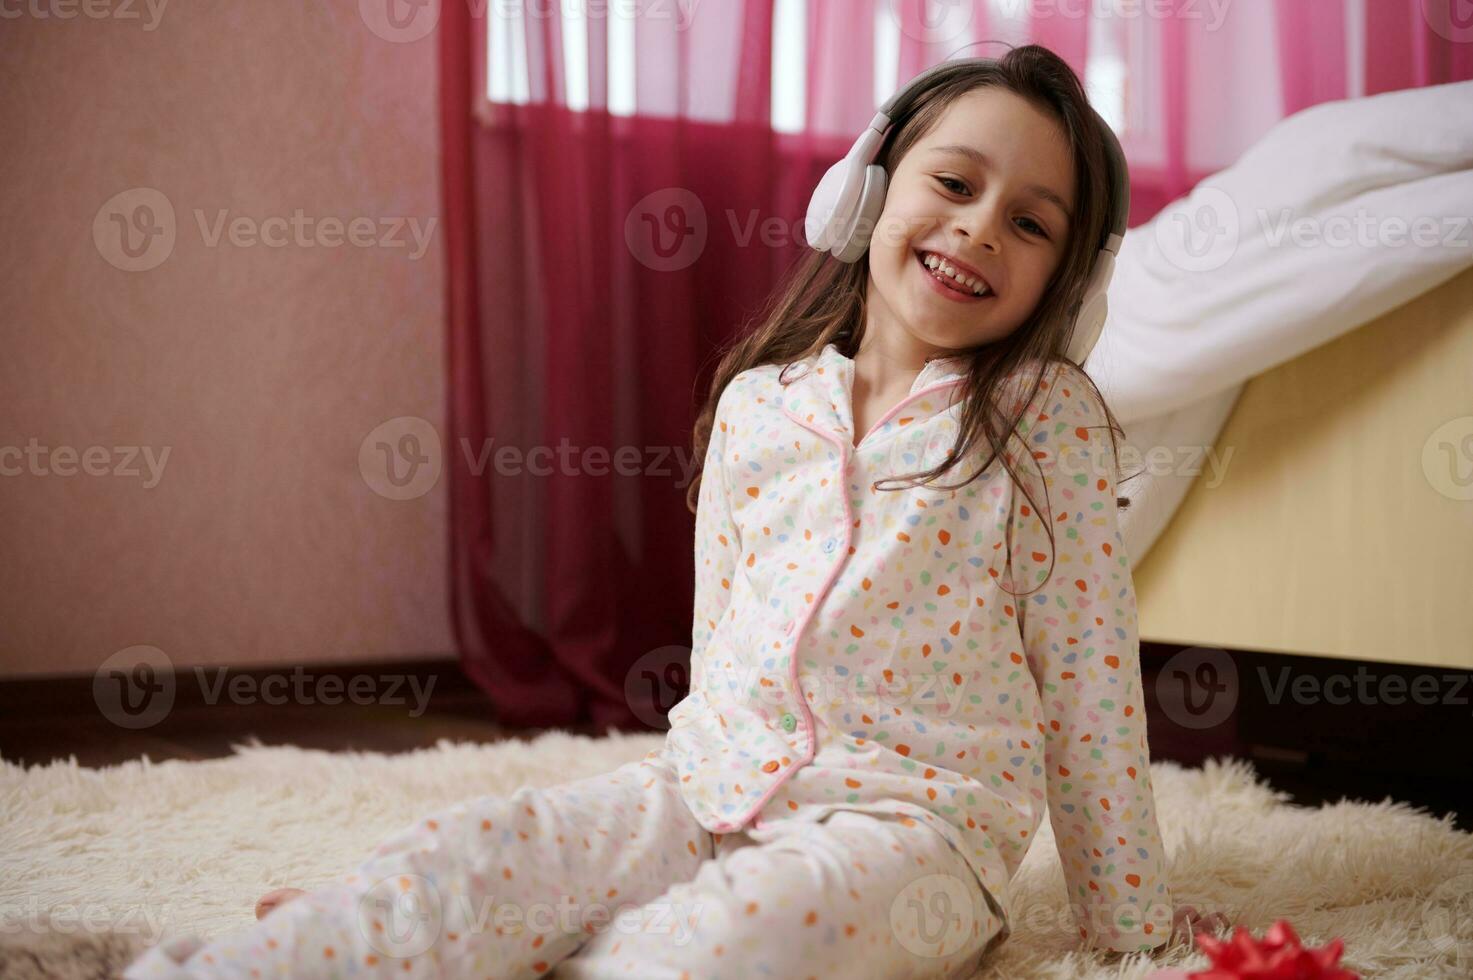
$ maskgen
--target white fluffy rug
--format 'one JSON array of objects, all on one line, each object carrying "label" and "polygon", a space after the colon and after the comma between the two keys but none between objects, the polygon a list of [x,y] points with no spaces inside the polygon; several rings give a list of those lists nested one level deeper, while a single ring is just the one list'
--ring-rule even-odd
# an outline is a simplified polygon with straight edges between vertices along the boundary
[{"label": "white fluffy rug", "polygon": [[[487,745],[442,741],[434,748],[393,756],[237,745],[234,757],[202,762],[135,762],[94,771],[64,761],[28,769],[6,762],[0,772],[0,977],[109,977],[160,936],[194,932],[210,938],[250,924],[256,899],[274,886],[314,887],[360,862],[382,838],[435,809],[478,794],[511,792],[522,784],[545,786],[615,768],[659,746],[662,735],[612,735],[598,740],[554,731],[529,741]],[[1473,836],[1400,803],[1341,803],[1316,809],[1288,805],[1242,761],[1230,760],[1191,770],[1159,762],[1152,769],[1177,902],[1220,910],[1259,935],[1277,918],[1288,918],[1307,946],[1345,938],[1343,965],[1369,978],[1473,977]],[[1074,952],[1060,913],[1043,924],[1023,920],[978,977],[1139,980],[1160,966],[1201,967],[1208,961],[1193,951],[1107,964]],[[1046,818],[1014,885],[1019,907],[1063,906],[1063,877]]]}]

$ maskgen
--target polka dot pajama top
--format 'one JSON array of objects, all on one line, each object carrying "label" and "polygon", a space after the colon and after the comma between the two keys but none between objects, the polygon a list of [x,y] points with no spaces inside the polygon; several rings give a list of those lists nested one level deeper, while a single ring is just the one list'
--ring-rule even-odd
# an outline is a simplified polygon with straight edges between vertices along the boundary
[{"label": "polka dot pajama top", "polygon": [[[717,834],[780,820],[816,821],[839,809],[903,816],[929,825],[956,846],[1011,923],[1010,884],[1048,808],[1078,935],[1090,945],[1124,951],[1152,949],[1168,940],[1173,909],[1150,777],[1132,575],[1117,524],[1114,461],[1103,409],[1073,364],[1052,361],[1008,451],[1045,515],[1034,511],[998,459],[963,489],[874,489],[875,481],[928,469],[945,459],[958,431],[967,362],[959,356],[928,361],[908,395],[856,443],[851,411],[855,363],[832,344],[780,377],[781,365],[755,367],[734,377],[720,398],[705,462],[696,520],[696,589],[690,693],[672,709],[664,752],[680,773],[682,795],[702,826]],[[934,482],[958,484],[975,471],[977,459]],[[1056,554],[1052,569],[1045,520],[1053,527]]]}]

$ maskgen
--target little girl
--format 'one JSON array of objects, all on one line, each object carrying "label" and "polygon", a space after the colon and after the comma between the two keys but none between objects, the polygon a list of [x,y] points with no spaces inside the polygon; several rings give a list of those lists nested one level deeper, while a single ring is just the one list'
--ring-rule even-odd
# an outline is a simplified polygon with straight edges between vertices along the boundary
[{"label": "little girl", "polygon": [[[1029,45],[995,60],[948,61],[908,85],[818,190],[808,220],[810,252],[752,330],[725,355],[697,426],[696,569],[691,692],[673,708],[663,748],[604,775],[460,804],[401,831],[343,879],[305,894],[267,896],[274,907],[251,930],[207,944],[185,937],[149,951],[125,977],[411,976],[641,978],[970,977],[1021,916],[1115,953],[1153,949],[1188,936],[1195,909],[1174,910],[1150,776],[1131,568],[1118,530],[1113,420],[1080,363],[1104,319],[1098,304],[1125,219],[1124,163],[1068,66],[1045,48]],[[1022,908],[1009,888],[1048,808],[1071,910],[1058,922],[1058,903]]]}]

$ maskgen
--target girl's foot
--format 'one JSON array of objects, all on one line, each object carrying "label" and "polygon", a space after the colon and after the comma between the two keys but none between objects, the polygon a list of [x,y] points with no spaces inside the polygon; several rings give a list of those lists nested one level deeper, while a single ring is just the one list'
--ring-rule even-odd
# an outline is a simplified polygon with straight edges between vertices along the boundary
[{"label": "girl's foot", "polygon": [[302,889],[282,888],[266,893],[257,903],[255,909],[256,919],[261,919],[277,907],[288,902],[305,893]]}]

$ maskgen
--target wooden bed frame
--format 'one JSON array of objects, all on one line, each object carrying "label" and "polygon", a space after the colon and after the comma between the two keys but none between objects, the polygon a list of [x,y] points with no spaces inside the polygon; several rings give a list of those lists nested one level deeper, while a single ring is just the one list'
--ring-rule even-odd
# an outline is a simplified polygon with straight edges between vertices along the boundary
[{"label": "wooden bed frame", "polygon": [[1135,569],[1141,640],[1402,664],[1473,669],[1473,268],[1368,324],[1249,381],[1215,444],[1219,457],[1232,448],[1224,480],[1210,489],[1200,477],[1154,546]]}]

